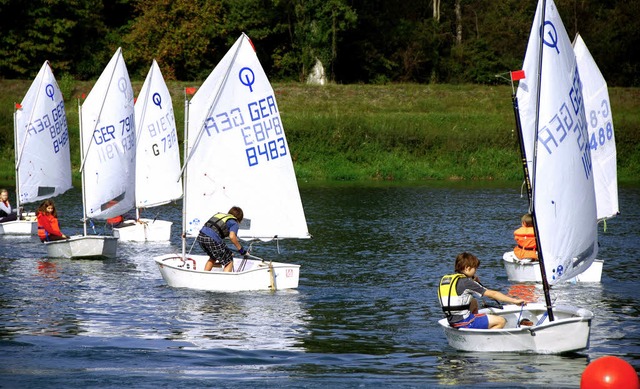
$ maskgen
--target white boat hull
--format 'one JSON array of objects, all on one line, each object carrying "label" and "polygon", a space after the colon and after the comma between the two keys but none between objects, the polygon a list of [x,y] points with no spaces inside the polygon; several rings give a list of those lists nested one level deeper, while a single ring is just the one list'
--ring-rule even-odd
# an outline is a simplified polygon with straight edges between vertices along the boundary
[{"label": "white boat hull", "polygon": [[140,221],[132,220],[128,220],[119,226],[114,228],[113,229],[113,235],[123,241],[135,241],[140,242],[151,241],[155,242],[164,241],[169,241],[171,234],[171,227],[173,223],[169,221],[148,219],[140,219]]},{"label": "white boat hull", "polygon": [[[537,282],[541,284],[542,280],[539,262],[527,260],[521,260],[516,257],[512,251],[503,254],[503,261],[507,275],[508,280],[514,282]],[[588,269],[567,282],[585,282],[596,283],[601,282],[601,278],[603,266],[603,260],[596,259]]]},{"label": "white boat hull", "polygon": [[[543,354],[555,354],[582,350],[589,348],[591,321],[594,314],[588,310],[567,306],[553,306],[554,321],[550,322],[546,314],[547,310],[544,304],[527,304],[521,312],[521,306],[509,305],[503,309],[493,308],[482,309],[479,313],[486,313],[504,316],[507,320],[506,328],[489,330],[457,328],[451,327],[446,319],[438,320],[444,331],[450,346],[458,350],[482,352],[527,352]],[[526,318],[534,322],[533,326],[517,326],[518,320]]]},{"label": "white boat hull", "polygon": [[0,235],[37,235],[37,221],[23,220],[17,220],[1,223],[0,224]]},{"label": "white boat hull", "polygon": [[77,259],[82,258],[91,259],[114,258],[116,257],[118,239],[112,236],[104,236],[90,235],[86,236],[79,235],[68,238],[70,239],[48,242],[44,242],[47,249],[48,257],[57,258],[66,258]]},{"label": "white boat hull", "polygon": [[298,288],[300,265],[276,262],[270,262],[252,259],[234,258],[234,272],[222,272],[221,268],[215,267],[210,271],[204,271],[204,267],[209,258],[204,255],[188,255],[185,262],[180,255],[171,254],[154,257],[163,278],[170,287],[185,288],[210,291],[239,291],[287,289]]}]

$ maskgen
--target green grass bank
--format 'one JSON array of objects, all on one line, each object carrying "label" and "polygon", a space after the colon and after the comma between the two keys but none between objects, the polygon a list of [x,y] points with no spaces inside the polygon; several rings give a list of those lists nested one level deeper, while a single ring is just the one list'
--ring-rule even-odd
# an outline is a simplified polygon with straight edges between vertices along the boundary
[{"label": "green grass bank", "polygon": [[[522,170],[516,138],[510,86],[396,84],[392,85],[339,85],[317,86],[275,83],[274,87],[298,179],[303,182],[334,181],[391,181],[402,182],[436,180],[522,180]],[[620,182],[640,182],[640,88],[610,88],[610,94],[618,156],[618,176]],[[13,112],[14,103],[21,101],[31,82],[20,80],[0,80],[0,184],[7,186],[14,185]],[[74,179],[79,183],[79,152],[78,97],[90,91],[93,82],[78,82],[64,78],[58,81],[64,94],[70,138]],[[169,82],[180,140],[183,135],[184,103],[184,86],[199,86],[200,83]],[[143,82],[134,82],[136,96]]]}]

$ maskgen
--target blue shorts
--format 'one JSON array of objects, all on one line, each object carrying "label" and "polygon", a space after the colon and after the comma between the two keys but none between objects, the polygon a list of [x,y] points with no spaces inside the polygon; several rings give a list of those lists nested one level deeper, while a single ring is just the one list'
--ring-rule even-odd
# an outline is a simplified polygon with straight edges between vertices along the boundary
[{"label": "blue shorts", "polygon": [[471,313],[468,318],[463,320],[456,323],[451,323],[451,326],[457,328],[483,329],[489,329],[489,322],[488,318],[486,314],[475,314]]}]

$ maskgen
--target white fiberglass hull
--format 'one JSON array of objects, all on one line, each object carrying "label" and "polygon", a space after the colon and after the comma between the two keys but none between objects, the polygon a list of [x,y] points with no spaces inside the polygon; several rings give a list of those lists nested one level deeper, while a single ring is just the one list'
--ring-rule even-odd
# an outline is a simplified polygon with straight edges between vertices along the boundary
[{"label": "white fiberglass hull", "polygon": [[171,234],[171,227],[173,223],[169,221],[148,219],[140,219],[139,221],[133,220],[128,220],[113,229],[113,235],[123,241],[135,241],[140,242],[151,241],[155,242],[164,241],[169,241]]},{"label": "white fiberglass hull", "polygon": [[[509,281],[516,282],[537,282],[541,284],[542,280],[539,262],[527,260],[519,260],[512,251],[503,254],[503,261],[507,275]],[[603,266],[603,260],[596,259],[588,269],[572,279],[567,282],[601,282],[601,278]]]},{"label": "white fiberglass hull", "polygon": [[185,262],[180,254],[169,254],[154,258],[165,281],[171,287],[213,291],[238,291],[287,289],[298,288],[300,265],[276,262],[270,262],[252,259],[234,258],[234,272],[222,272],[221,268],[215,267],[210,271],[204,271],[204,266],[208,260],[208,256],[202,255],[188,255]]},{"label": "white fiberglass hull", "polygon": [[118,239],[112,236],[104,236],[90,235],[86,236],[79,235],[72,236],[68,239],[44,243],[47,248],[48,257],[59,258],[69,258],[73,259],[84,258],[91,259],[116,258],[117,244]]},{"label": "white fiberglass hull", "polygon": [[37,235],[37,221],[23,220],[17,220],[1,223],[0,224],[0,235]]},{"label": "white fiberglass hull", "polygon": [[[547,310],[544,304],[527,304],[521,312],[521,306],[511,305],[506,306],[502,309],[494,308],[481,309],[479,313],[486,313],[504,316],[507,320],[506,328],[489,330],[475,329],[463,329],[451,327],[446,319],[440,319],[439,323],[445,332],[449,345],[457,350],[483,352],[527,352],[543,354],[555,354],[582,350],[589,348],[591,321],[594,314],[588,310],[567,306],[553,306],[554,321],[550,322],[546,315]],[[535,325],[517,327],[517,323],[524,318],[531,320]]]}]

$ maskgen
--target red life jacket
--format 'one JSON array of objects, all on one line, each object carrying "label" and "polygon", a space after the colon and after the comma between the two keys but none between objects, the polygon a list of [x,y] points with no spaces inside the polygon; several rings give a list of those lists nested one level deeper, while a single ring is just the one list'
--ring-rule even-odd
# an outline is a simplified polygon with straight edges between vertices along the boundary
[{"label": "red life jacket", "polygon": [[37,216],[38,226],[38,235],[41,240],[46,240],[49,235],[62,236],[59,226],[58,219],[50,214],[46,214],[39,212]]},{"label": "red life jacket", "polygon": [[124,220],[122,215],[121,215],[110,218],[106,220],[108,221],[106,221],[109,225],[114,226],[119,224],[123,222],[123,220]]}]

